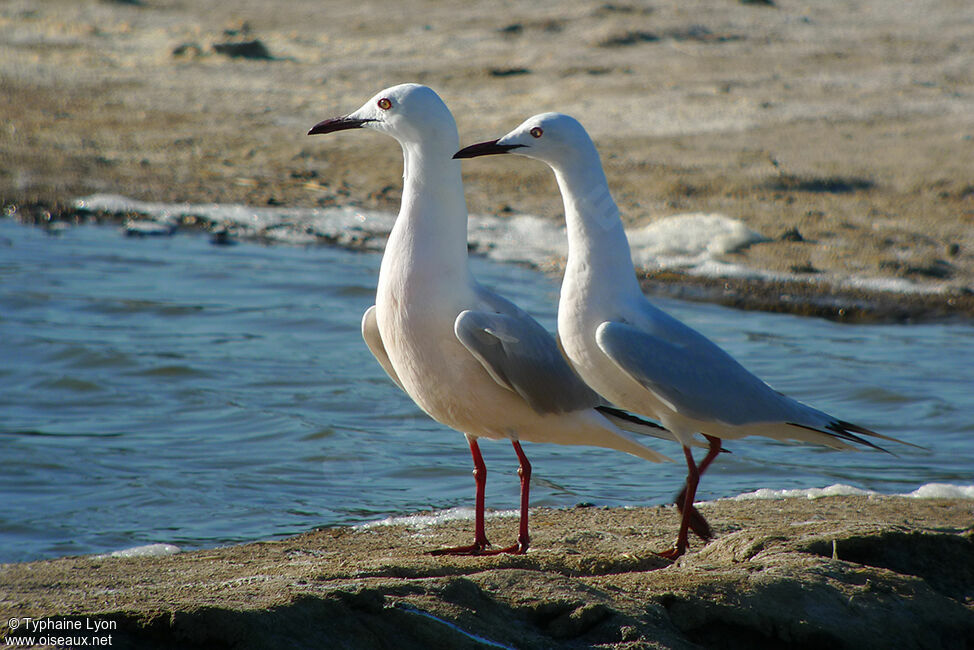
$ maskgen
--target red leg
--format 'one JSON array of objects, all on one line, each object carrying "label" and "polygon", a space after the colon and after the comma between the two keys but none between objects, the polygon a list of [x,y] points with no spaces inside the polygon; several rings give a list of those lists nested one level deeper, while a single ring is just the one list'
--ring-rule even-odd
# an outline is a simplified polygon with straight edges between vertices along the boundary
[{"label": "red leg", "polygon": [[[688,475],[684,492],[684,506],[683,513],[689,512],[692,507],[694,497],[699,480],[699,474],[697,466],[693,459],[690,447],[683,447],[688,467]],[[684,554],[688,546],[688,539],[689,517],[684,515],[681,520],[676,546],[658,554],[668,559],[674,560]]]},{"label": "red leg", "polygon": [[475,514],[475,541],[471,545],[440,549],[432,551],[430,555],[463,555],[482,554],[490,544],[485,534],[485,491],[487,471],[476,438],[468,435],[468,440],[474,465],[473,475],[475,479],[476,489]]},{"label": "red leg", "polygon": [[703,460],[697,465],[698,473],[702,476],[705,471],[722,450],[721,443],[721,439],[716,437],[707,435],[705,434],[705,438],[708,440],[709,444],[708,452]]},{"label": "red leg", "polygon": [[[685,509],[686,484],[675,500],[678,509],[683,517],[687,518],[690,529],[701,539],[706,541],[712,538],[712,532],[707,521],[691,503],[689,509]],[[703,460],[697,467],[698,476],[702,476],[711,463],[721,453],[721,439],[705,435],[709,443],[708,453]]]},{"label": "red leg", "polygon": [[503,549],[487,551],[491,554],[505,553],[518,554],[525,554],[530,543],[529,530],[529,498],[530,480],[532,468],[518,441],[514,439],[512,443],[519,460],[518,474],[520,478],[521,490],[520,521],[518,543]]},{"label": "red leg", "polygon": [[528,529],[528,521],[529,499],[530,481],[532,468],[518,441],[514,440],[513,443],[514,448],[518,456],[520,465],[518,472],[521,483],[521,510],[518,543],[519,548],[518,553],[522,554],[526,552],[528,548],[530,540]]}]

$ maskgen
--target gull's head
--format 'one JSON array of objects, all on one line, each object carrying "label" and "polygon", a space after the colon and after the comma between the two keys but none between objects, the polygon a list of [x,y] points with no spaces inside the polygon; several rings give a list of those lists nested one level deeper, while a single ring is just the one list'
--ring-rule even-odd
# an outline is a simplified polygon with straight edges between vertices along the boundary
[{"label": "gull's head", "polygon": [[361,128],[371,129],[392,136],[403,144],[419,143],[430,140],[453,142],[457,139],[455,122],[447,106],[433,90],[423,85],[407,83],[385,89],[376,94],[357,110],[345,116],[328,119],[318,123],[309,130],[308,135],[324,134],[343,130]]},{"label": "gull's head", "polygon": [[575,119],[565,114],[549,112],[536,115],[528,119],[506,135],[496,140],[479,143],[463,148],[455,154],[453,158],[466,158],[505,153],[512,153],[540,160],[556,168],[560,167],[586,156],[594,151],[594,146],[583,126]]}]

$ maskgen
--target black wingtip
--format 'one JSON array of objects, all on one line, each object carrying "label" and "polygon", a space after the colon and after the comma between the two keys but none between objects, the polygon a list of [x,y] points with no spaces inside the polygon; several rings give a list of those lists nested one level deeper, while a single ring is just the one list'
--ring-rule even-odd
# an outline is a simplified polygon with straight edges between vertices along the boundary
[{"label": "black wingtip", "polygon": [[833,423],[845,430],[854,432],[859,434],[871,436],[923,450],[929,451],[929,448],[902,440],[876,432],[864,427],[845,421],[837,420]]},{"label": "black wingtip", "polygon": [[812,431],[841,440],[855,443],[895,456],[896,454],[856,434],[867,435],[911,446],[918,447],[918,446],[878,433],[855,424],[839,420],[834,420],[822,428],[787,421],[788,425]]},{"label": "black wingtip", "polygon": [[663,426],[650,420],[642,418],[631,413],[617,408],[605,405],[601,405],[594,407],[600,412],[611,415],[626,421],[636,424],[665,431],[668,430]]}]

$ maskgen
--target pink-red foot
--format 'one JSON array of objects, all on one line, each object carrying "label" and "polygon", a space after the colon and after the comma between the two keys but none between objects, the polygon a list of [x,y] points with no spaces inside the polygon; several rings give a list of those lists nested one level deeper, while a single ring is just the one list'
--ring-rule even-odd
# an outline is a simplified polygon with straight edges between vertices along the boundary
[{"label": "pink-red foot", "polygon": [[438,556],[445,555],[479,555],[484,554],[485,550],[490,546],[489,542],[484,543],[476,543],[469,545],[437,549],[429,552],[430,555]]},{"label": "pink-red foot", "polygon": [[681,549],[677,547],[673,547],[671,548],[657,553],[657,555],[664,558],[669,560],[674,561],[686,553],[686,549]]},{"label": "pink-red foot", "polygon": [[490,548],[490,542],[485,543],[475,543],[470,545],[438,549],[430,552],[429,555],[439,556],[446,555],[469,556],[482,556],[506,554],[522,555],[526,553],[528,546],[520,542],[508,547],[497,549]]},{"label": "pink-red foot", "polygon": [[500,549],[488,549],[482,554],[487,555],[494,555],[505,554],[522,555],[527,552],[527,546],[518,542],[511,546]]}]

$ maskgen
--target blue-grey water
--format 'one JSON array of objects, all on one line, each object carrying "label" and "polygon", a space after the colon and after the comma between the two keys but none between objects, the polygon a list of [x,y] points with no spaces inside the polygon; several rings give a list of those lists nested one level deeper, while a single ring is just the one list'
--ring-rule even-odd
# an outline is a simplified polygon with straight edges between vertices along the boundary
[{"label": "blue-grey water", "polygon": [[[0,220],[0,563],[108,551],[161,541],[189,548],[284,536],[324,525],[362,523],[394,514],[472,505],[473,487],[468,449],[461,435],[428,419],[388,380],[359,337],[360,315],[373,301],[380,256],[320,246],[214,246],[200,233],[136,240],[106,226],[75,226],[56,236],[9,219]],[[783,315],[736,311],[712,305],[660,300],[658,304],[708,335],[778,389],[840,416],[929,448],[925,450],[889,445],[897,454],[839,452],[754,438],[732,443],[701,484],[700,499],[714,499],[762,488],[810,488],[842,483],[886,493],[904,493],[933,482],[974,483],[974,328],[970,324],[848,325]],[[658,465],[609,450],[526,444],[534,469],[533,506],[568,506],[580,502],[610,505],[668,504],[684,478],[683,463]],[[475,259],[475,274],[554,328],[557,280],[524,268]],[[516,460],[508,443],[482,444],[489,472],[487,507],[509,510],[517,505]],[[653,440],[652,446],[678,460],[682,456],[675,444]]]}]

